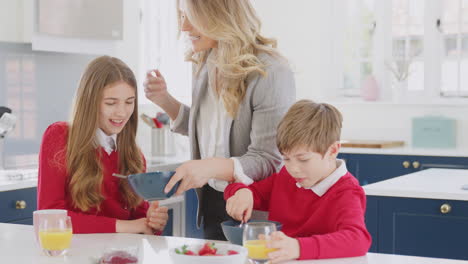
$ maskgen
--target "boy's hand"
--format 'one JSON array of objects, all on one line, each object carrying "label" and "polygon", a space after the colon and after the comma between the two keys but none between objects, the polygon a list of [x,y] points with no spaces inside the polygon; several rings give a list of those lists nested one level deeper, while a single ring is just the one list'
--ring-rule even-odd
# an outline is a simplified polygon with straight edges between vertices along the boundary
[{"label": "boy's hand", "polygon": [[154,201],[150,203],[150,206],[147,211],[147,218],[148,224],[152,229],[162,231],[166,225],[168,220],[168,208],[163,206],[159,208],[159,203],[158,201]]},{"label": "boy's hand", "polygon": [[270,240],[271,241],[267,242],[267,246],[271,248],[277,248],[277,250],[268,254],[268,256],[272,263],[276,263],[280,262],[299,258],[300,254],[300,246],[298,240],[287,236],[281,231],[271,233]]},{"label": "boy's hand", "polygon": [[235,219],[240,221],[247,222],[250,218],[252,213],[253,207],[253,195],[250,190],[246,188],[242,188],[237,191],[234,195],[227,200],[226,206],[226,210],[229,215]]}]

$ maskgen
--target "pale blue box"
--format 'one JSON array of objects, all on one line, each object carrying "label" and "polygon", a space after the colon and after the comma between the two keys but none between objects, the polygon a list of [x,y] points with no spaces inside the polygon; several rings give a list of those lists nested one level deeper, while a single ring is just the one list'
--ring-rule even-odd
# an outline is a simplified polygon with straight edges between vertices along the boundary
[{"label": "pale blue box", "polygon": [[456,120],[440,116],[425,116],[423,117],[417,117],[412,119],[412,143],[413,147],[424,148],[456,148]]}]

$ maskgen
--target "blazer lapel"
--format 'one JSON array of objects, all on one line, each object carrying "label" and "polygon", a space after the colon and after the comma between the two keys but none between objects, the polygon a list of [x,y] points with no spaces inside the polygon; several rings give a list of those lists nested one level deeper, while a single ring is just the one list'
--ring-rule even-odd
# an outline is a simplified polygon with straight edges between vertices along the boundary
[{"label": "blazer lapel", "polygon": [[224,125],[224,130],[223,128],[224,133],[223,137],[224,143],[224,149],[225,155],[224,157],[228,158],[231,156],[230,151],[230,131],[232,127],[233,121],[232,117],[231,117],[228,115],[223,125]]},{"label": "blazer lapel", "polygon": [[195,80],[192,93],[192,104],[190,109],[189,128],[189,135],[193,143],[191,143],[192,153],[192,159],[199,159],[200,157],[197,135],[196,134],[196,120],[199,113],[200,102],[207,90],[208,82],[208,76],[206,64],[202,69],[197,79]]}]

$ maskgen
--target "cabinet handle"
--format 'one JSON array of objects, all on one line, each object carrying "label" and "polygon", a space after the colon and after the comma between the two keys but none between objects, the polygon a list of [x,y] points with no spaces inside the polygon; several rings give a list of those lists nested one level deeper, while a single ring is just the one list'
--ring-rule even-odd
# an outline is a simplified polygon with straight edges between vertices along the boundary
[{"label": "cabinet handle", "polygon": [[414,169],[418,169],[420,166],[420,162],[416,161],[415,160],[412,164]]},{"label": "cabinet handle", "polygon": [[442,206],[441,204],[440,211],[442,214],[446,214],[451,212],[451,206],[448,204],[443,204]]},{"label": "cabinet handle", "polygon": [[409,168],[410,164],[410,162],[408,161],[404,161],[402,164],[404,168]]},{"label": "cabinet handle", "polygon": [[16,201],[16,209],[22,210],[26,208],[27,205],[25,201],[23,200],[19,201]]}]

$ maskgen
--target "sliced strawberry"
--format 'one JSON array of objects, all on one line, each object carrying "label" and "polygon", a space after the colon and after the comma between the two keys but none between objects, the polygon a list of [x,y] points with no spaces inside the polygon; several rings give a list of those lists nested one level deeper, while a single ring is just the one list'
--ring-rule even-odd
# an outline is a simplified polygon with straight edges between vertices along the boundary
[{"label": "sliced strawberry", "polygon": [[137,263],[138,259],[134,256],[124,251],[114,251],[107,254],[101,259],[101,263],[112,264],[122,264]]},{"label": "sliced strawberry", "polygon": [[188,246],[186,245],[184,245],[180,248],[182,249],[177,249],[176,247],[175,251],[177,254],[190,255],[197,255],[197,254],[190,250],[188,250]]},{"label": "sliced strawberry", "polygon": [[215,247],[215,243],[212,243],[208,242],[203,245],[203,247],[199,250],[198,255],[200,255],[201,256],[210,254],[211,255],[215,255],[217,251],[217,248]]},{"label": "sliced strawberry", "polygon": [[233,250],[228,250],[227,255],[234,255],[239,254],[237,251]]}]

